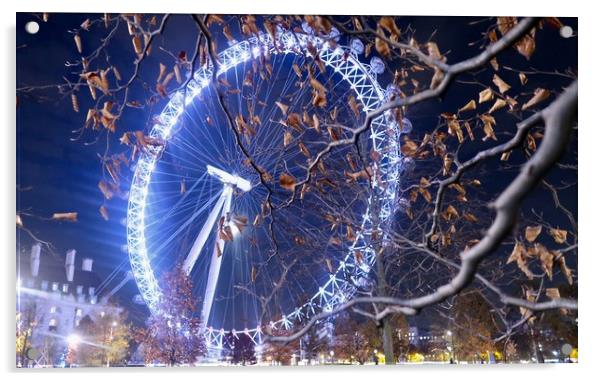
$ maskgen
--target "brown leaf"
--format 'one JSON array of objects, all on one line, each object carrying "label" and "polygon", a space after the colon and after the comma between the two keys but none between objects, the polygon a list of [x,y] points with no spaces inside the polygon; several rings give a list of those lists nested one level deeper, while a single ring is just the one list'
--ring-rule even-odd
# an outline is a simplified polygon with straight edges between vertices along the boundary
[{"label": "brown leaf", "polygon": [[521,72],[519,74],[519,78],[522,85],[525,85],[527,83],[528,79],[525,73]]},{"label": "brown leaf", "polygon": [[285,131],[283,137],[283,143],[284,147],[287,147],[293,139],[293,136],[291,132],[287,131]]},{"label": "brown leaf", "polygon": [[520,242],[516,242],[513,250],[511,254],[507,260],[506,265],[516,261],[519,268],[527,277],[529,280],[533,279],[533,274],[528,267],[526,260],[526,251],[524,247]]},{"label": "brown leaf", "polygon": [[557,288],[547,288],[546,291],[546,296],[551,299],[559,299],[560,297],[559,289]]},{"label": "brown leaf", "polygon": [[511,86],[509,85],[504,81],[496,74],[494,74],[493,81],[493,83],[497,86],[500,93],[503,94],[511,88]]},{"label": "brown leaf", "polygon": [[535,91],[533,96],[527,103],[522,106],[522,110],[528,109],[529,108],[537,104],[546,99],[550,96],[550,92],[546,89],[541,88],[537,88]]},{"label": "brown leaf", "polygon": [[71,94],[72,107],[74,111],[75,112],[79,112],[79,105],[77,95],[74,93]]},{"label": "brown leaf", "polygon": [[383,57],[389,59],[391,58],[391,50],[388,43],[380,38],[376,37],[375,40],[375,48],[378,53]]},{"label": "brown leaf", "polygon": [[525,238],[530,242],[534,242],[542,231],[542,226],[540,225],[536,225],[538,226],[527,226],[525,230]]},{"label": "brown leaf", "polygon": [[140,39],[137,35],[134,35],[132,38],[132,43],[134,47],[135,52],[138,56],[142,55],[143,52],[142,47],[142,43]]},{"label": "brown leaf", "polygon": [[458,113],[468,111],[474,110],[477,108],[475,100],[470,100],[469,102],[460,109],[459,108]]},{"label": "brown leaf", "polygon": [[491,100],[494,98],[494,94],[491,88],[487,88],[479,93],[479,102],[480,104]]},{"label": "brown leaf", "polygon": [[507,104],[505,100],[501,99],[498,98],[494,104],[489,110],[488,113],[490,114],[506,106]]},{"label": "brown leaf", "polygon": [[257,271],[255,266],[252,266],[251,273],[251,280],[254,284],[255,283],[257,276]]},{"label": "brown leaf", "polygon": [[389,16],[384,16],[380,18],[379,22],[379,26],[386,30],[391,34],[400,37],[401,33],[398,27],[396,26],[394,17]]},{"label": "brown leaf", "polygon": [[555,243],[561,244],[565,243],[567,238],[567,232],[566,230],[558,229],[550,229],[550,234],[554,239]]},{"label": "brown leaf", "polygon": [[99,212],[104,220],[107,221],[109,220],[109,214],[107,209],[106,206],[102,205],[99,209]]},{"label": "brown leaf", "polygon": [[483,123],[483,128],[485,135],[482,140],[485,141],[489,139],[497,140],[493,127],[496,123],[495,118],[492,116],[488,114],[484,114],[479,117]]},{"label": "brown leaf", "polygon": [[292,175],[282,172],[284,173],[281,173],[279,181],[280,181],[280,186],[286,190],[290,191],[294,191],[296,182],[296,180]]},{"label": "brown leaf", "polygon": [[571,285],[573,284],[572,270],[566,265],[566,261],[565,260],[564,255],[558,252],[554,252],[554,255],[556,263],[558,264],[568,283]]},{"label": "brown leaf", "polygon": [[547,250],[543,245],[536,244],[536,250],[539,256],[540,262],[542,268],[548,276],[549,279],[551,280],[553,276],[554,255]]},{"label": "brown leaf", "polygon": [[82,54],[82,44],[81,37],[78,35],[80,34],[75,34],[74,37],[74,39],[78,53]]},{"label": "brown leaf", "polygon": [[77,222],[77,218],[78,214],[77,212],[68,212],[64,213],[55,213],[52,215],[52,219],[55,220],[60,221]]}]

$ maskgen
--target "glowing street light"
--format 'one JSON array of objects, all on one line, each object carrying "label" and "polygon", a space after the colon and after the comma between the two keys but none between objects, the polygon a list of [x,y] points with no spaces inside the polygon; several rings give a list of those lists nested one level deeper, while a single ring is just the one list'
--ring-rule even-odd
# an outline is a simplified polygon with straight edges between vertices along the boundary
[{"label": "glowing street light", "polygon": [[75,334],[72,334],[67,337],[67,341],[68,345],[72,347],[76,347],[81,341],[81,337],[79,335]]}]

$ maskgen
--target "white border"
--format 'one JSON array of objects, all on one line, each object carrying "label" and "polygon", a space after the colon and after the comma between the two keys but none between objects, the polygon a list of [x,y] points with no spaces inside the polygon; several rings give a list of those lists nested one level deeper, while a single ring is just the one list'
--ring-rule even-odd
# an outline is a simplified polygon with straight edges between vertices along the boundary
[{"label": "white border", "polygon": [[473,379],[502,380],[527,378],[570,380],[593,379],[602,374],[602,328],[599,324],[599,283],[602,258],[600,251],[600,219],[602,208],[598,197],[600,181],[600,144],[602,137],[599,112],[601,77],[599,73],[602,56],[600,49],[600,10],[596,1],[566,1],[552,0],[540,1],[508,0],[493,2],[467,0],[393,1],[305,0],[295,2],[275,0],[236,0],[209,2],[128,0],[106,0],[102,2],[77,2],[66,0],[43,1],[22,0],[1,2],[3,56],[0,82],[3,86],[0,114],[5,120],[1,130],[2,154],[2,174],[8,178],[2,188],[2,223],[0,230],[5,253],[13,253],[15,248],[14,221],[15,201],[15,110],[14,106],[15,66],[15,11],[102,12],[109,11],[168,12],[265,13],[392,14],[403,15],[536,15],[579,16],[580,121],[579,154],[580,167],[579,216],[581,238],[579,267],[580,325],[579,343],[580,361],[579,365],[557,366],[433,367],[400,368],[314,367],[310,369],[274,369],[208,368],[196,371],[181,369],[112,369],[108,371],[78,369],[70,371],[14,371],[14,354],[13,349],[14,319],[11,311],[15,305],[15,259],[10,255],[4,255],[5,312],[1,315],[3,320],[2,353],[5,378],[74,380],[78,379],[103,380],[108,376],[141,373],[149,380],[161,380],[174,373],[184,377],[242,377],[246,380],[329,378],[344,378],[348,380],[365,380],[369,378],[398,378],[435,377],[447,380],[462,380]]}]

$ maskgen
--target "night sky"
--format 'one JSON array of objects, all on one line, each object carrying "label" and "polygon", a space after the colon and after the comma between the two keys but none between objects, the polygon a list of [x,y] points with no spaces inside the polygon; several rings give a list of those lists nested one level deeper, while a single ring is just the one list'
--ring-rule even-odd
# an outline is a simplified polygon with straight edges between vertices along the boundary
[{"label": "night sky", "polygon": [[[78,141],[70,141],[76,136],[72,131],[81,127],[88,105],[82,100],[79,114],[74,113],[68,98],[61,99],[55,90],[51,89],[20,95],[17,111],[17,207],[19,211],[33,214],[38,217],[23,216],[23,223],[42,239],[53,243],[58,254],[63,256],[68,249],[75,248],[80,259],[84,256],[95,258],[95,268],[103,278],[120,265],[122,270],[129,270],[126,251],[125,218],[127,200],[114,199],[106,203],[111,217],[109,221],[104,221],[98,211],[104,200],[97,186],[101,169],[98,157],[105,150],[105,140],[85,146],[86,137]],[[78,57],[69,29],[79,26],[90,15],[76,14],[51,14],[48,23],[43,23],[33,14],[17,13],[17,88],[29,85],[38,86],[61,83],[63,76],[74,77],[64,63]],[[480,50],[479,45],[467,46],[467,42],[479,41],[484,27],[492,22],[469,24],[484,18],[442,17],[403,17],[398,24],[414,27],[418,41],[427,41],[431,33],[450,63],[472,56]],[[542,70],[577,70],[577,38],[562,39],[553,28],[545,28],[537,33],[537,48],[531,60],[527,61],[513,51],[506,51],[498,57],[499,64],[525,70],[532,66]],[[442,101],[434,101],[411,108],[407,116],[417,130],[433,128],[441,112],[458,110],[474,92],[471,88],[456,84],[451,87]],[[188,15],[179,15],[169,21],[160,43],[168,50],[186,50],[190,56],[196,37],[196,28]],[[130,76],[126,69],[133,60],[131,42],[126,32],[122,30],[111,48],[111,62],[121,69],[123,78]],[[161,103],[154,109],[129,109],[120,122],[122,131],[142,129],[148,126],[149,117],[162,107]],[[552,76],[529,76],[530,85],[557,89],[570,83],[569,79]],[[59,222],[43,220],[54,212],[79,212],[78,223]],[[511,178],[509,174],[500,174],[486,183],[486,190],[496,194]],[[537,209],[547,211],[552,203],[548,195],[538,193],[528,200]],[[577,190],[575,186],[571,191],[562,193],[561,198],[577,216]],[[120,303],[130,303],[137,290],[133,281],[119,293]],[[97,43],[102,34],[90,31],[84,38],[84,53]],[[40,32],[35,35],[26,34],[24,24],[32,19],[40,22]],[[160,57],[168,57],[155,47],[156,51],[145,64],[157,68]],[[21,232],[18,243],[23,251],[29,251],[32,240]],[[567,222],[557,213],[553,213],[552,225],[567,226]],[[576,163],[576,136],[572,145],[573,152],[565,161]],[[565,23],[577,31],[577,19],[561,19]],[[499,117],[498,126],[517,122]],[[131,307],[132,315],[140,317],[143,309]],[[384,88],[388,82],[386,74],[378,78]],[[506,80],[511,85],[519,83],[517,77]],[[122,271],[111,285],[116,285],[124,274]],[[566,172],[559,172],[551,176],[565,176]],[[565,181],[576,181],[576,172],[574,177]]]}]

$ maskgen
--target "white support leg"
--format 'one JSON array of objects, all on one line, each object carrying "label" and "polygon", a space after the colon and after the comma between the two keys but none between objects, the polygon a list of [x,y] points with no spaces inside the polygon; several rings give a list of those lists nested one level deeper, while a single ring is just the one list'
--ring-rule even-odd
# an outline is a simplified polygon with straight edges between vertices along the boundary
[{"label": "white support leg", "polygon": [[228,195],[231,197],[232,192],[230,186],[225,186],[220,197],[212,210],[195,241],[186,259],[183,264],[183,269],[189,276],[208,238],[220,215],[220,212]]},{"label": "white support leg", "polygon": [[[212,252],[212,256],[205,293],[201,315],[203,327],[207,325],[212,306],[215,292],[219,276],[221,265],[223,255],[218,255],[219,253],[223,254],[225,242],[217,236],[215,247]],[[227,216],[231,209],[231,203],[233,190],[233,186],[226,186],[223,194],[226,195],[222,212],[223,217]]]}]

